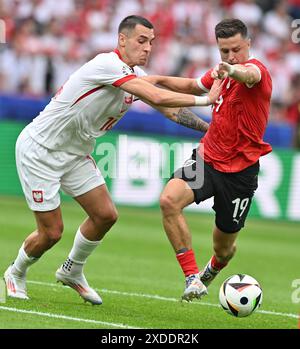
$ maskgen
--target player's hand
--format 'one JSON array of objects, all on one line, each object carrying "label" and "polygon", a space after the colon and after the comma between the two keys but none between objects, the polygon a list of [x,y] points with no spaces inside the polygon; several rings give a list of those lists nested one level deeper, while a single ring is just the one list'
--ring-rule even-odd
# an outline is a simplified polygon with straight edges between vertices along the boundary
[{"label": "player's hand", "polygon": [[226,72],[220,70],[219,64],[217,65],[213,68],[213,69],[211,73],[211,77],[216,80],[218,79],[221,80],[227,77],[227,76]]},{"label": "player's hand", "polygon": [[213,68],[212,74],[211,72],[211,77],[215,79],[222,79],[220,80],[227,78],[232,69],[232,67],[229,63],[223,62],[222,62]]},{"label": "player's hand", "polygon": [[219,65],[219,72],[227,77],[229,75],[230,77],[233,72],[234,70],[234,65],[230,64],[226,62],[221,62]]},{"label": "player's hand", "polygon": [[208,92],[208,97],[210,101],[210,105],[211,104],[215,103],[217,99],[218,99],[222,89],[223,84],[225,80],[215,79],[215,80],[211,88],[209,94]]}]

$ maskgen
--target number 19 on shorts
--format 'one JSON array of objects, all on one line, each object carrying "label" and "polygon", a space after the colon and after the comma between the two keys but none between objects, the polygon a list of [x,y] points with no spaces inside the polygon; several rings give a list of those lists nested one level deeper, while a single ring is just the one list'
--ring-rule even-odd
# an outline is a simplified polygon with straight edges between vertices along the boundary
[{"label": "number 19 on shorts", "polygon": [[250,200],[249,198],[245,198],[241,199],[242,198],[237,198],[231,202],[235,205],[233,215],[233,221],[235,221],[238,223],[240,219],[243,215],[248,205]]}]

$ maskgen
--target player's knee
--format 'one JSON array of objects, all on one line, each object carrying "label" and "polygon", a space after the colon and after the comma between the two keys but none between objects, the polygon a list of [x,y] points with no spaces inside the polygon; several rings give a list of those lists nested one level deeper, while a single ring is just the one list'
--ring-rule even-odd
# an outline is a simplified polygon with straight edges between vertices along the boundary
[{"label": "player's knee", "polygon": [[50,246],[51,244],[51,246],[55,244],[61,239],[62,235],[63,234],[59,234],[55,232],[54,232],[48,236],[48,241]]},{"label": "player's knee", "polygon": [[48,239],[50,240],[57,241],[61,238],[63,232],[64,226],[62,221],[58,221],[54,223],[52,222],[43,223],[39,225],[39,233],[40,233]]},{"label": "player's knee", "polygon": [[109,223],[112,225],[113,225],[117,222],[118,218],[118,210],[117,212],[116,208],[114,208],[109,212],[108,219]]},{"label": "player's knee", "polygon": [[63,224],[60,224],[58,225],[48,229],[47,233],[45,234],[47,242],[47,245],[50,247],[57,243],[61,238],[62,237],[63,229]]},{"label": "player's knee", "polygon": [[115,224],[118,218],[118,213],[115,207],[110,207],[112,208],[109,208],[100,212],[99,213],[99,214],[94,217],[93,218],[94,224],[97,226],[102,226],[104,225],[111,226]]},{"label": "player's knee", "polygon": [[178,210],[178,206],[175,200],[171,195],[162,193],[160,199],[160,207],[161,209],[164,214],[168,214]]}]

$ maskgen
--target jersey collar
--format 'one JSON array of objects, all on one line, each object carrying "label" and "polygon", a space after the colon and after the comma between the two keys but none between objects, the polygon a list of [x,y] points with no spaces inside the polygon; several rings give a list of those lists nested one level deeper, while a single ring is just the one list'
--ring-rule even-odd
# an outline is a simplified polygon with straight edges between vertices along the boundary
[{"label": "jersey collar", "polygon": [[119,50],[117,48],[112,51],[117,54],[120,60],[122,60],[125,64],[124,60],[123,60]]},{"label": "jersey collar", "polygon": [[[117,54],[120,60],[126,64],[127,64],[122,58],[122,57],[120,52],[117,48],[112,51]],[[129,66],[132,71],[134,71],[133,67]]]}]

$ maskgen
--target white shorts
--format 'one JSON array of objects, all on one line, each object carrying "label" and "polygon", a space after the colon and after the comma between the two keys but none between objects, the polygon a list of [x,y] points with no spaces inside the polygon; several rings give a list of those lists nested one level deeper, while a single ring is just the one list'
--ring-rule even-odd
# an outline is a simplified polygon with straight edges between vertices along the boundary
[{"label": "white shorts", "polygon": [[60,205],[60,196],[59,192],[61,188],[67,194],[73,197],[81,195],[105,183],[104,179],[94,160],[91,156],[81,156],[65,152],[48,149],[35,142],[30,136],[28,132],[25,128],[18,137],[16,144],[16,163],[19,177],[26,200],[30,208],[35,211],[48,211],[53,210]]}]

